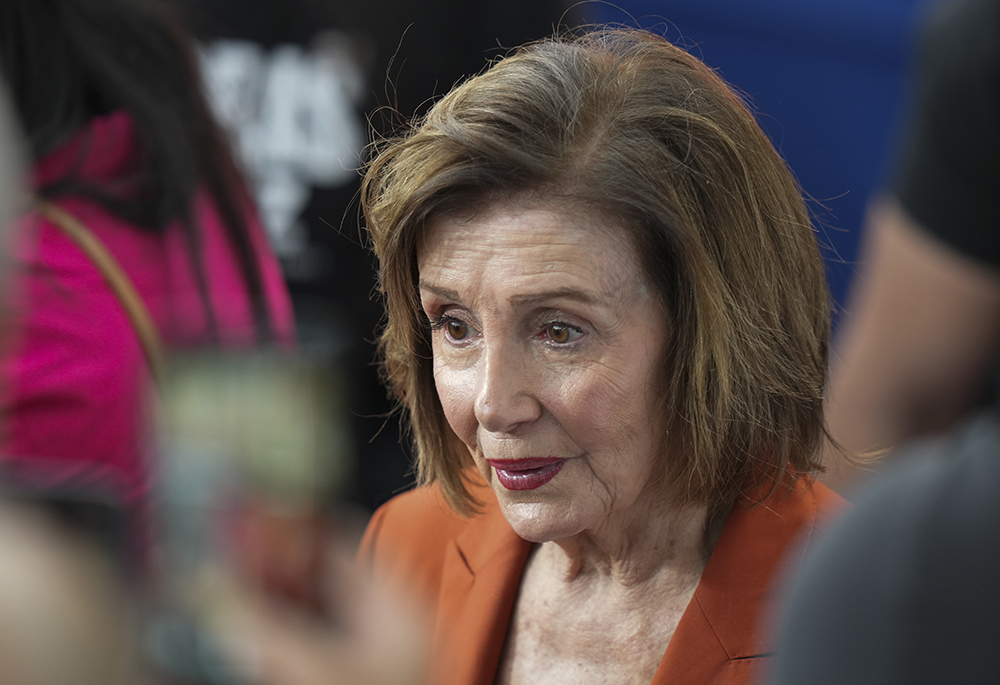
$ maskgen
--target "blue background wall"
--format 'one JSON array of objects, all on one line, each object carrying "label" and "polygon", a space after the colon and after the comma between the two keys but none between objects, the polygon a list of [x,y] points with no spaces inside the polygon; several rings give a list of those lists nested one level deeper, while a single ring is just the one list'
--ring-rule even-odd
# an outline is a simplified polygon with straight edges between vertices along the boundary
[{"label": "blue background wall", "polygon": [[888,158],[895,145],[896,122],[905,104],[910,56],[919,7],[918,0],[620,0],[617,5],[587,5],[588,20],[644,26],[688,48],[748,96],[764,129],[795,172],[807,194],[816,201],[812,206],[828,266],[831,288],[836,302],[843,303],[852,273],[866,202],[884,181]]}]

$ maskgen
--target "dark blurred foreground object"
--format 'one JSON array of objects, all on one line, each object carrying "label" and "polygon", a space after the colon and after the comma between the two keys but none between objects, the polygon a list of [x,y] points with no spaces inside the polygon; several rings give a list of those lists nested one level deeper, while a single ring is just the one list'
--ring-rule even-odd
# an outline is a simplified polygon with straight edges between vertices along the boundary
[{"label": "dark blurred foreground object", "polygon": [[1000,420],[993,412],[975,419],[956,434],[909,450],[907,467],[888,473],[860,493],[857,505],[829,531],[829,536],[804,565],[782,619],[772,685],[876,685],[887,684],[1000,683],[1000,660],[996,659],[1000,636],[1000,452]]}]

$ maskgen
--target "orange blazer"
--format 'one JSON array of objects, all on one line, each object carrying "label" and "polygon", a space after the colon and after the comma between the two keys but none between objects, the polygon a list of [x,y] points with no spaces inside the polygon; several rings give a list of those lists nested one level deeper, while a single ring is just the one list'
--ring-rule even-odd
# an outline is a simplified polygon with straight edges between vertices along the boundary
[{"label": "orange blazer", "polygon": [[[437,487],[419,488],[390,500],[373,515],[361,545],[361,561],[371,564],[376,577],[402,586],[406,591],[422,593],[431,610],[433,622],[430,685],[490,685],[494,682],[521,578],[532,544],[518,537],[505,521],[493,495],[483,483],[477,494],[485,511],[472,518],[464,518],[451,511]],[[760,505],[735,504],[692,598],[679,623],[652,681],[654,685],[740,685],[752,683],[769,652],[767,632],[761,625],[771,614],[771,590],[776,580],[796,569],[815,529],[844,505],[840,496],[810,478],[800,478],[793,489],[777,492]]]}]

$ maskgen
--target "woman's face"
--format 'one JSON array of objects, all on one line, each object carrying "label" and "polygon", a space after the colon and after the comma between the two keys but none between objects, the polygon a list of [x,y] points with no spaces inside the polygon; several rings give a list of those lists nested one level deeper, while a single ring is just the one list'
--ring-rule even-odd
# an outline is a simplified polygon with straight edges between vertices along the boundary
[{"label": "woman's face", "polygon": [[505,516],[519,536],[537,542],[557,540],[641,516],[665,430],[656,385],[656,371],[668,338],[664,311],[645,279],[624,230],[593,215],[545,207],[515,205],[501,205],[470,220],[439,217],[431,221],[418,253],[421,302],[432,328],[435,383],[446,417],[496,494]]}]

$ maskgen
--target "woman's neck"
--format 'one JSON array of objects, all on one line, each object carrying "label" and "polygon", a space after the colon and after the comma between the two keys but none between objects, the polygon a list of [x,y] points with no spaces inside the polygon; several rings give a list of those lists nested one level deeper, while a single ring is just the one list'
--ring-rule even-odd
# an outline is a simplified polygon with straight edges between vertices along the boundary
[{"label": "woman's neck", "polygon": [[652,498],[647,503],[637,502],[628,511],[607,517],[599,527],[565,539],[544,543],[538,551],[540,561],[559,573],[564,582],[610,584],[625,589],[644,586],[651,582],[675,582],[685,586],[700,577],[722,528],[725,516],[718,516],[710,520],[707,506],[666,506]]}]

